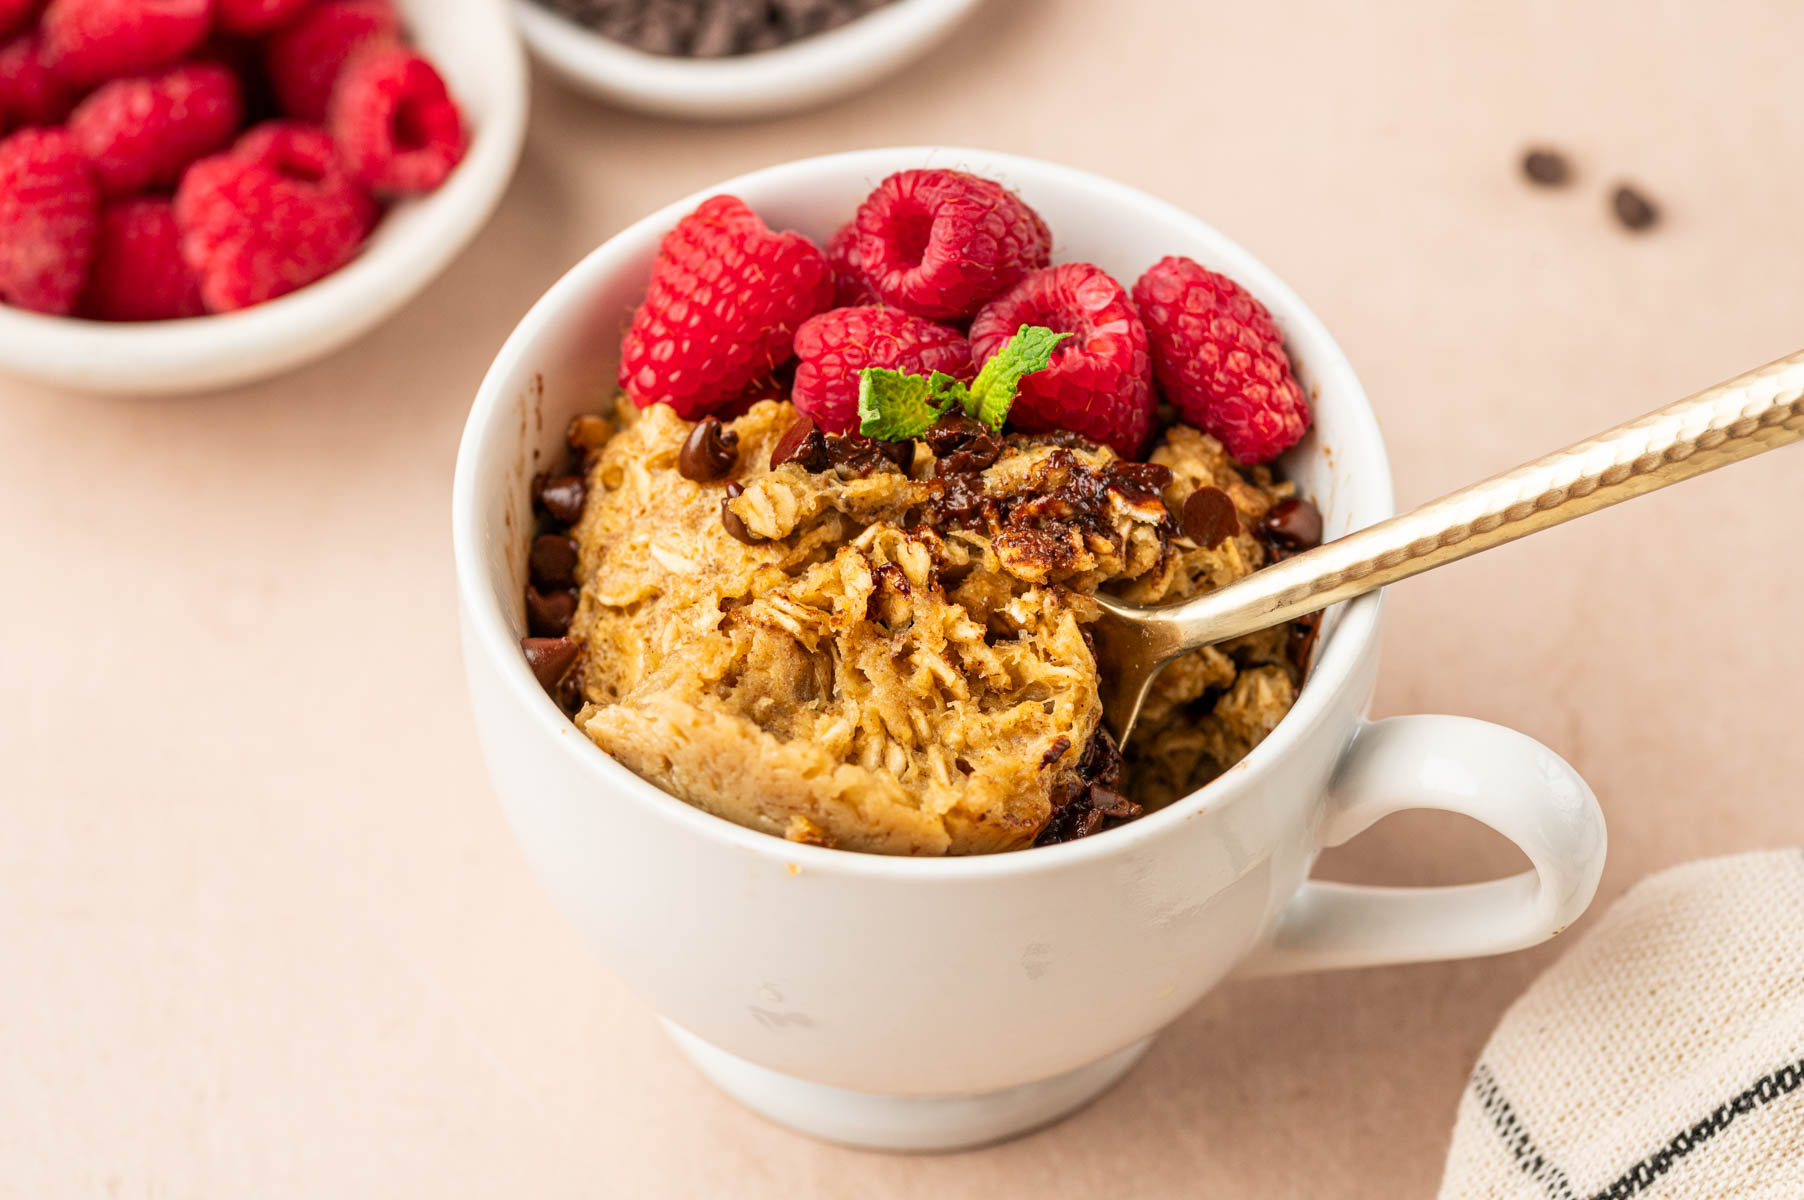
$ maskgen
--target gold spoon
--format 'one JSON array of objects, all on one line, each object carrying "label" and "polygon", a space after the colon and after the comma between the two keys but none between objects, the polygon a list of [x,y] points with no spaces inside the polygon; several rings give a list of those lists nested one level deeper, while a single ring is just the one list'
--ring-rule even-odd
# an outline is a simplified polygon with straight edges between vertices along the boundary
[{"label": "gold spoon", "polygon": [[1112,665],[1103,689],[1104,721],[1125,747],[1154,676],[1171,660],[1205,646],[1284,623],[1389,584],[1804,437],[1804,350],[1559,451],[1248,575],[1221,589],[1175,604],[1151,607],[1131,605],[1098,593],[1103,615],[1092,628],[1102,656]]}]

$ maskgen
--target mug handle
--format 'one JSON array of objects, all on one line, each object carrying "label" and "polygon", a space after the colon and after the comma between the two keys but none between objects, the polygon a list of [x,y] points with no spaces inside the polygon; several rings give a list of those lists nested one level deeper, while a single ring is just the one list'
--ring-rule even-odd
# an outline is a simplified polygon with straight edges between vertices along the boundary
[{"label": "mug handle", "polygon": [[1240,975],[1264,975],[1483,956],[1525,948],[1557,935],[1584,911],[1596,891],[1605,858],[1606,834],[1603,815],[1590,788],[1566,761],[1524,734],[1479,720],[1447,716],[1409,716],[1362,724],[1337,768],[1319,836],[1322,847],[1341,845],[1392,813],[1413,809],[1441,810],[1473,817],[1517,844],[1534,868],[1512,877],[1468,885],[1406,889],[1307,881],[1286,906],[1269,938],[1240,966]]}]

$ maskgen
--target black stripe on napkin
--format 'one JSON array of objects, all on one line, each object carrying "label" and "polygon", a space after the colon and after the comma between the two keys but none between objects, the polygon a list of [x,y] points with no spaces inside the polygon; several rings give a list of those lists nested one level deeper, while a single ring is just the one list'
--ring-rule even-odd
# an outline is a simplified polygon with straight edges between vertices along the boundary
[{"label": "black stripe on napkin", "polygon": [[[1804,1088],[1804,1058],[1765,1075],[1696,1122],[1674,1135],[1662,1148],[1622,1173],[1617,1179],[1585,1200],[1624,1200],[1650,1188],[1677,1162],[1727,1129],[1738,1118]],[[1566,1174],[1540,1151],[1503,1094],[1491,1070],[1481,1062],[1472,1075],[1472,1092],[1522,1171],[1547,1189],[1550,1200],[1577,1200]]]}]

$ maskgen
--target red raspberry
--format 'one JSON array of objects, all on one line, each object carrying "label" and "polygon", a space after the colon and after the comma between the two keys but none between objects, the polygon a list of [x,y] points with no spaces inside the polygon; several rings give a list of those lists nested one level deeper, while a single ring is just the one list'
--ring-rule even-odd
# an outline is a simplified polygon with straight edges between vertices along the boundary
[{"label": "red raspberry", "polygon": [[85,315],[104,320],[149,321],[204,315],[199,278],[180,256],[178,227],[171,202],[156,197],[136,197],[112,202],[103,211],[92,273],[81,309]]},{"label": "red raspberry", "polygon": [[295,19],[313,0],[214,0],[216,24],[223,33],[241,36],[259,36],[270,32]]},{"label": "red raspberry", "polygon": [[25,25],[30,18],[34,16],[40,0],[0,0],[0,36],[3,36]]},{"label": "red raspberry", "polygon": [[686,419],[694,419],[734,399],[754,381],[792,356],[795,331],[805,320],[831,305],[834,285],[824,254],[801,233],[772,231],[737,197],[724,195],[712,197],[678,223],[662,240],[646,295],[623,340],[618,382],[639,407],[667,403]]},{"label": "red raspberry", "polygon": [[855,222],[848,222],[832,235],[824,248],[833,272],[835,284],[835,304],[844,307],[881,303],[861,270],[856,242],[858,234]]},{"label": "red raspberry", "polygon": [[462,158],[465,145],[461,116],[440,75],[427,60],[404,46],[383,44],[363,48],[341,73],[330,104],[330,126],[341,155],[354,176],[381,195],[401,195],[428,192],[438,187]]},{"label": "red raspberry", "polygon": [[952,170],[909,170],[886,177],[862,204],[853,218],[859,233],[855,248],[860,268],[883,303],[935,320],[969,317],[986,301],[1012,286],[1028,271],[1049,264],[1051,237],[1043,220],[1017,196],[993,181]]},{"label": "red raspberry", "polygon": [[1136,283],[1133,294],[1149,332],[1155,375],[1165,395],[1185,420],[1218,438],[1233,457],[1245,464],[1266,463],[1300,441],[1313,419],[1271,313],[1233,280],[1208,270],[1189,258],[1172,256],[1155,263]]},{"label": "red raspberry", "polygon": [[124,75],[139,73],[176,62],[202,42],[209,32],[212,0],[51,0],[40,22],[48,63],[65,81],[77,86],[87,86]]},{"label": "red raspberry", "polygon": [[311,122],[323,122],[327,116],[331,93],[341,70],[356,50],[370,42],[399,39],[402,24],[389,0],[339,0],[331,3],[319,3],[306,10],[297,20],[268,38],[265,57],[268,77],[279,106],[288,116]]},{"label": "red raspberry", "polygon": [[49,67],[43,52],[41,37],[27,32],[0,47],[0,134],[13,127],[57,124],[67,115],[74,98],[70,90]]},{"label": "red raspberry", "polygon": [[859,369],[867,367],[884,367],[922,376],[937,370],[967,380],[971,377],[971,348],[965,338],[955,329],[892,309],[880,307],[841,307],[812,317],[795,332],[795,350],[799,360],[791,398],[797,408],[828,433],[850,433],[858,424]]},{"label": "red raspberry", "polygon": [[1060,344],[1048,368],[1024,377],[1009,420],[1025,431],[1068,430],[1113,447],[1124,457],[1133,457],[1148,437],[1156,405],[1151,387],[1147,333],[1126,291],[1099,267],[1088,263],[1065,263],[1030,274],[1004,295],[992,301],[976,317],[969,331],[974,361],[981,367],[1023,323],[1076,335]]},{"label": "red raspberry", "polygon": [[0,142],[0,303],[56,315],[72,312],[85,285],[98,231],[100,198],[97,183],[66,133],[60,130],[25,129]]},{"label": "red raspberry", "polygon": [[243,105],[236,77],[225,67],[214,64],[192,64],[150,77],[117,80],[101,87],[78,106],[68,119],[69,132],[93,167],[103,189],[113,196],[175,184],[187,164],[228,144],[243,118]]},{"label": "red raspberry", "polygon": [[256,126],[229,151],[195,163],[184,176],[175,198],[175,215],[181,230],[183,258],[200,274],[203,301],[212,312],[239,309],[287,294],[332,272],[354,256],[377,216],[376,204],[338,162],[332,141],[322,130],[299,123],[275,121]]}]

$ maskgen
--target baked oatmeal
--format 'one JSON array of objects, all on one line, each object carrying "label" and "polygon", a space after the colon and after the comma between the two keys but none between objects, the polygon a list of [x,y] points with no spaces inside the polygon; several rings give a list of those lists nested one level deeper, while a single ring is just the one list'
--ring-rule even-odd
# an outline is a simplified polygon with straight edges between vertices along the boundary
[{"label": "baked oatmeal", "polygon": [[[1098,663],[1089,634],[1099,590],[1142,604],[1175,601],[1225,585],[1320,537],[1319,516],[1264,464],[1303,435],[1309,417],[1268,313],[1232,282],[1182,258],[1157,263],[1129,293],[1092,263],[1051,266],[1045,222],[999,185],[952,172],[906,172],[885,181],[825,255],[799,234],[771,232],[737,199],[716,196],[670,232],[622,350],[621,393],[611,413],[578,419],[569,436],[579,464],[535,490],[547,529],[532,545],[526,656],[594,744],[645,779],[703,810],[776,836],[850,850],[907,855],[987,854],[1086,836],[1186,795],[1242,759],[1292,708],[1306,665],[1313,623],[1269,630],[1187,655],[1158,677],[1125,763],[1102,725]],[[975,242],[963,221],[973,213],[992,223]]]}]

